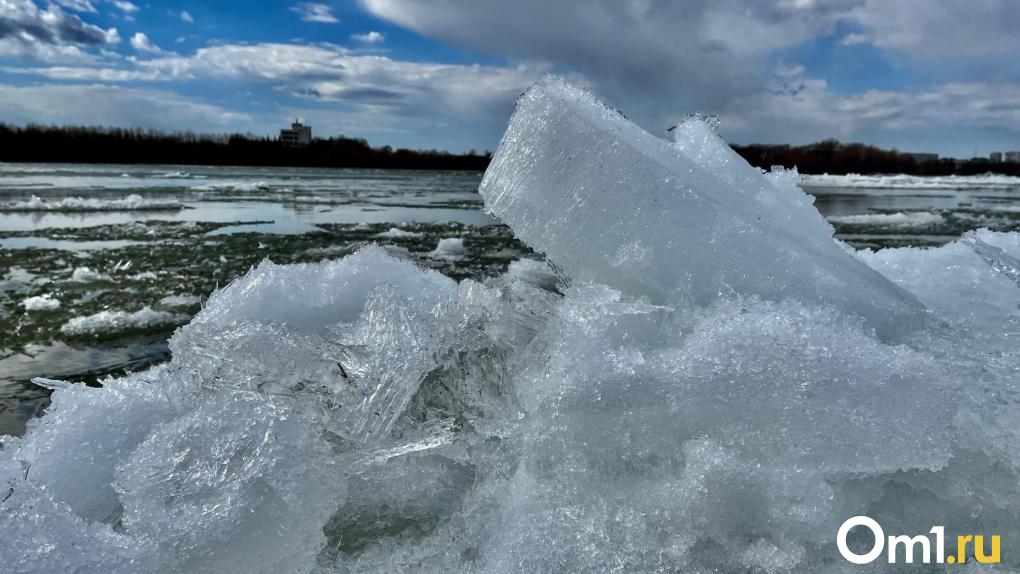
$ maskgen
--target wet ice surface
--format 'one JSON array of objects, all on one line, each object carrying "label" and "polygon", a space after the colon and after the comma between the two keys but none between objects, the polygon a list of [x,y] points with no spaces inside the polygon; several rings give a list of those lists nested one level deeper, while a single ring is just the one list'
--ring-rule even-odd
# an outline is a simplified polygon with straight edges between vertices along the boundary
[{"label": "wet ice surface", "polygon": [[[130,376],[104,379],[102,389],[42,380],[54,402],[22,438],[6,438],[0,454],[0,563],[12,572],[367,572],[422,571],[860,572],[837,555],[833,536],[846,517],[872,515],[890,532],[926,532],[932,525],[1017,539],[1020,507],[1017,397],[1020,234],[979,231],[942,247],[852,251],[839,246],[789,172],[762,174],[740,163],[705,126],[690,122],[669,142],[647,135],[586,93],[549,78],[523,95],[481,190],[487,206],[552,263],[492,244],[480,252],[481,230],[411,226],[394,235],[391,224],[330,230],[404,242],[352,252],[292,236],[289,252],[331,257],[288,264],[263,262],[208,298],[193,320],[173,333],[170,362]],[[117,277],[146,271],[114,254],[89,269]],[[464,262],[504,252],[485,272],[456,274]],[[227,265],[243,253],[226,238],[214,247]],[[22,267],[10,279],[31,284],[39,275]],[[133,237],[169,225],[121,230]],[[65,261],[63,277],[84,266]],[[1020,567],[1016,556],[1003,552],[1008,567]]]}]

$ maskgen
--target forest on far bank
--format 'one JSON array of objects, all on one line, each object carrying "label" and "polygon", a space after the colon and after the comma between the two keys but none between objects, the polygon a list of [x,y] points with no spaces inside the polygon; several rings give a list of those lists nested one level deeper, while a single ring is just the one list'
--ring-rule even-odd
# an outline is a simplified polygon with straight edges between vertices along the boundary
[{"label": "forest on far bank", "polygon": [[191,132],[167,133],[153,130],[91,127],[58,127],[31,125],[24,127],[14,127],[0,124],[0,159],[11,162],[32,162],[268,166],[458,170],[484,170],[489,163],[489,155],[476,153],[456,154],[434,150],[394,149],[388,146],[372,147],[363,139],[343,137],[317,138],[306,146],[292,147],[284,145],[275,138],[254,136],[249,134],[198,134]]},{"label": "forest on far bank", "polygon": [[[340,136],[313,139],[309,145],[298,147],[286,146],[275,138],[248,134],[199,134],[191,132],[169,133],[144,129],[32,125],[18,127],[0,124],[0,160],[11,162],[108,163],[142,164],[226,165],[448,170],[485,170],[491,157],[489,152],[471,152],[459,154],[436,150],[395,149],[389,146],[371,147],[365,139]],[[844,143],[831,139],[802,146],[767,144],[733,145],[733,149],[751,164],[766,169],[779,164],[787,168],[797,167],[801,173],[860,174],[968,175],[990,173],[1020,176],[1020,162],[996,162],[979,158],[963,161],[948,158],[918,163],[911,154],[855,143]]]}]

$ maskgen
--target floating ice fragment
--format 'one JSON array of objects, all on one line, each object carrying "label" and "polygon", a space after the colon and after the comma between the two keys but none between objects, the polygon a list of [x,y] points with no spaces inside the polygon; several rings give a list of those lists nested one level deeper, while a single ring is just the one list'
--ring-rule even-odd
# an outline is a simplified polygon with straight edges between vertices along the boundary
[{"label": "floating ice fragment", "polygon": [[863,214],[840,216],[832,216],[828,218],[829,222],[852,225],[864,225],[891,226],[909,228],[920,228],[938,225],[945,223],[945,218],[938,214],[926,212],[911,212],[909,213],[897,213]]},{"label": "floating ice fragment", "polygon": [[63,389],[69,387],[72,383],[66,381],[51,379],[40,377],[31,378],[31,383],[38,386],[51,390]]},{"label": "floating ice fragment", "polygon": [[61,333],[71,336],[87,336],[108,335],[133,331],[140,331],[182,323],[188,320],[188,316],[153,310],[147,306],[133,312],[105,310],[92,315],[72,318],[59,329]]},{"label": "floating ice fragment", "polygon": [[178,210],[186,207],[181,203],[176,201],[167,201],[144,198],[137,194],[132,194],[120,199],[111,199],[72,197],[68,197],[53,201],[49,201],[34,195],[28,200],[14,202],[0,203],[0,212],[41,211],[99,211]]},{"label": "floating ice fragment", "polygon": [[93,270],[88,267],[82,266],[84,267],[78,267],[73,270],[70,281],[75,282],[83,282],[106,281],[111,280],[110,276]]},{"label": "floating ice fragment", "polygon": [[56,299],[55,300],[51,294],[45,294],[37,296],[29,297],[22,301],[22,305],[26,311],[47,311],[59,309],[61,305],[60,301]]},{"label": "floating ice fragment", "polygon": [[194,305],[202,302],[202,297],[190,294],[175,294],[163,297],[159,302],[163,305],[174,307],[184,307]]},{"label": "floating ice fragment", "polygon": [[388,230],[377,234],[376,237],[381,238],[392,238],[390,239],[399,238],[399,239],[406,238],[420,238],[424,236],[421,233],[403,230],[397,227],[393,227]]},{"label": "floating ice fragment", "polygon": [[802,174],[801,183],[806,186],[817,187],[884,189],[929,189],[952,190],[986,190],[990,189],[1009,190],[1020,188],[1020,177],[994,174],[974,175],[923,176],[907,175],[873,175],[851,174],[841,175],[819,174]]},{"label": "floating ice fragment", "polygon": [[463,238],[442,238],[438,243],[435,249],[429,254],[432,258],[442,259],[462,259],[467,253]]}]

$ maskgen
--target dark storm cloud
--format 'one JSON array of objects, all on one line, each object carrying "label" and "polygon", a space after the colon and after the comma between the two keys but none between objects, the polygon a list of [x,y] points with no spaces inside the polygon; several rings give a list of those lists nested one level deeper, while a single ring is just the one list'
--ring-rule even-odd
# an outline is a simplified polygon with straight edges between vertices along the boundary
[{"label": "dark storm cloud", "polygon": [[921,59],[934,51],[944,58],[946,53],[987,55],[991,51],[1015,55],[1020,46],[1020,9],[1008,0],[947,0],[931,10],[919,10],[916,0],[691,0],[680,2],[669,0],[520,0],[511,3],[498,0],[361,0],[364,7],[377,16],[435,39],[481,52],[516,59],[539,59],[580,72],[605,93],[619,96],[623,105],[667,113],[675,106],[724,112],[744,103],[748,97],[768,90],[777,61],[787,49],[845,29],[857,31],[851,41],[902,52],[907,57]]},{"label": "dark storm cloud", "polygon": [[767,65],[770,54],[826,32],[832,27],[835,14],[844,12],[857,3],[852,0],[819,2],[750,2],[731,0],[660,1],[646,0],[597,0],[573,1],[521,0],[511,3],[494,0],[435,0],[427,3],[408,0],[364,0],[362,4],[376,15],[439,40],[475,50],[516,59],[539,59],[570,68],[598,84],[600,91],[624,95],[644,110],[651,106],[663,112],[681,108],[725,109],[738,99],[761,90],[771,71]]}]

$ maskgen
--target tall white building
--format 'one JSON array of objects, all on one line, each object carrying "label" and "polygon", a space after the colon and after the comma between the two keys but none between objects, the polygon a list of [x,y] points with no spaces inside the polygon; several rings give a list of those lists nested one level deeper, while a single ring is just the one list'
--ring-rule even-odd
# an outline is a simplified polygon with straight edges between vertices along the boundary
[{"label": "tall white building", "polygon": [[1020,163],[1020,151],[1009,151],[1004,154],[1004,161],[1009,162],[1013,162]]},{"label": "tall white building", "polygon": [[292,124],[290,129],[281,129],[279,139],[284,145],[291,146],[305,146],[311,143],[312,135],[311,126],[304,125],[297,120]]}]

